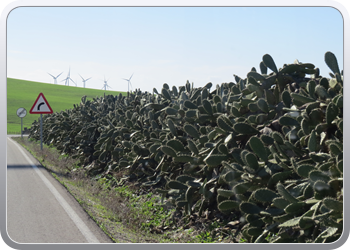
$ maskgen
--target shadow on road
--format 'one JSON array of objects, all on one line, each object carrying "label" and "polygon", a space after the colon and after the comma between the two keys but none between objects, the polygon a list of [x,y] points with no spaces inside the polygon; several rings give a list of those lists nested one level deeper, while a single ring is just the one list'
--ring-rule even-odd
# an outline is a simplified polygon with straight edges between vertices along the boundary
[{"label": "shadow on road", "polygon": [[[29,169],[33,167],[30,165],[7,165],[7,169]],[[43,167],[41,166],[37,166],[38,168],[43,169]]]},{"label": "shadow on road", "polygon": [[[16,170],[27,169],[29,170],[34,168],[30,165],[17,165],[9,164],[11,165],[7,165],[7,170]],[[44,169],[48,171],[49,173],[53,173],[60,176],[63,174],[58,172],[57,172],[50,169],[46,169],[46,168],[40,165],[36,165],[37,168],[40,169]]]}]

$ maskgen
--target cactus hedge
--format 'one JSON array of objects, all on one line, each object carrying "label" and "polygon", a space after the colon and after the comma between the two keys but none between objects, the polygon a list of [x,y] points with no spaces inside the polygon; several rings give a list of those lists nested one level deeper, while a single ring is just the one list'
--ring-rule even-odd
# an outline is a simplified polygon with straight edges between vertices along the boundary
[{"label": "cactus hedge", "polygon": [[[206,210],[221,213],[225,216],[236,215],[245,219],[241,221],[241,233],[248,242],[272,242],[313,243],[333,242],[341,236],[343,227],[343,73],[339,69],[336,57],[328,51],[325,55],[325,62],[331,70],[330,77],[322,77],[318,68],[310,63],[293,62],[278,69],[270,55],[264,55],[260,64],[260,73],[253,67],[245,79],[233,74],[235,81],[214,86],[210,83],[196,89],[188,82],[183,86],[170,88],[166,82],[159,93],[155,88],[152,93],[135,90],[127,96],[117,96],[107,95],[89,100],[84,96],[72,109],[43,116],[43,137],[44,143],[53,145],[63,153],[73,156],[91,177],[110,177],[120,170],[126,174],[117,182],[134,181],[140,183],[140,188],[157,190],[168,206],[175,206],[184,216],[194,214],[201,216]],[[39,121],[32,124],[30,137],[39,140]]]}]

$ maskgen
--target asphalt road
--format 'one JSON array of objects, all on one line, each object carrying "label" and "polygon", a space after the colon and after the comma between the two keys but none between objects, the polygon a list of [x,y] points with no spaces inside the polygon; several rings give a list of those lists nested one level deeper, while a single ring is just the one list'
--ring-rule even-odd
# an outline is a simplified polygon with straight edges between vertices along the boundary
[{"label": "asphalt road", "polygon": [[79,204],[68,192],[45,168],[41,167],[37,160],[22,147],[8,136],[7,141],[7,232],[10,239],[17,243],[112,243],[112,241],[97,225],[80,206]]}]

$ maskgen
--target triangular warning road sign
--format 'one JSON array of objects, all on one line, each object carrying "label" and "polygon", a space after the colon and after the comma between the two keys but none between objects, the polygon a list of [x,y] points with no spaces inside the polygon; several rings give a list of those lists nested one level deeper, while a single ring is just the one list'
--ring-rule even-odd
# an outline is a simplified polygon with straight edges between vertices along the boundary
[{"label": "triangular warning road sign", "polygon": [[53,112],[43,93],[40,93],[32,107],[29,112],[32,114],[49,114],[53,113]]}]

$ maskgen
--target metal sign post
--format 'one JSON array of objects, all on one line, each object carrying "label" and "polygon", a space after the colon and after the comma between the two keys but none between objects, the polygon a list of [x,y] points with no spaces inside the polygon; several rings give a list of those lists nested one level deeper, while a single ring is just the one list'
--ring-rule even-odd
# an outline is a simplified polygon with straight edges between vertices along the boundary
[{"label": "metal sign post", "polygon": [[19,108],[17,111],[17,116],[21,118],[21,138],[23,138],[23,117],[25,117],[27,112],[25,108]]},{"label": "metal sign post", "polygon": [[37,98],[32,107],[30,111],[31,114],[40,114],[40,136],[41,144],[40,142],[41,148],[42,151],[43,149],[43,124],[42,126],[43,121],[42,114],[49,114],[53,113],[53,112],[43,93],[40,93]]},{"label": "metal sign post", "polygon": [[43,145],[42,144],[43,138],[42,140],[43,135],[42,122],[42,114],[40,114],[40,142],[41,140],[40,144],[41,146],[41,150],[43,150]]},{"label": "metal sign post", "polygon": [[23,138],[23,118],[21,118],[21,138]]}]

